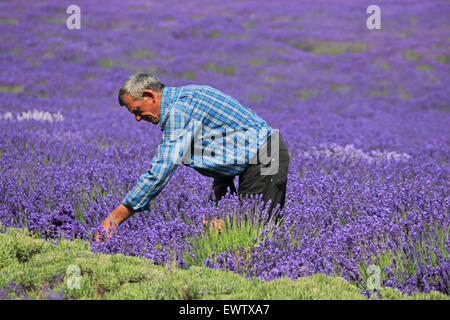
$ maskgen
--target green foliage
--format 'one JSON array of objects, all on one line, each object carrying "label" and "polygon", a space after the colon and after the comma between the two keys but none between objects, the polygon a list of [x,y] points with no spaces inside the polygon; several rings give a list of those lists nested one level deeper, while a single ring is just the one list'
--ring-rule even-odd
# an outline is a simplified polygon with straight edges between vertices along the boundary
[{"label": "green foliage", "polygon": [[345,85],[336,83],[334,84],[330,84],[329,87],[331,91],[336,91],[346,93],[351,90],[351,86],[349,85]]},{"label": "green foliage", "polygon": [[441,63],[445,64],[450,63],[450,55],[441,55],[440,57],[439,55],[438,61]]},{"label": "green foliage", "polygon": [[155,59],[155,54],[151,51],[147,49],[141,49],[134,51],[131,53],[132,57],[139,59],[151,60]]},{"label": "green foliage", "polygon": [[305,101],[318,95],[318,93],[319,93],[317,89],[307,88],[303,88],[305,89],[298,90],[295,92],[295,96],[299,98],[303,101]]},{"label": "green foliage", "polygon": [[102,58],[104,59],[100,59],[98,63],[101,68],[104,69],[108,69],[113,68],[116,64],[115,60],[111,59]]},{"label": "green foliage", "polygon": [[[57,245],[39,239],[39,235],[26,230],[9,228],[6,232],[3,227],[0,235],[0,288],[4,288],[10,281],[23,287],[23,293],[16,298],[14,294],[10,297],[21,299],[25,293],[32,299],[47,299],[49,290],[55,294],[61,290],[65,291],[65,298],[82,299],[218,299],[223,300],[238,299],[366,299],[359,292],[358,288],[341,278],[318,274],[308,277],[300,278],[295,281],[285,278],[267,282],[258,279],[248,280],[232,272],[226,272],[198,266],[193,266],[186,270],[176,268],[173,264],[171,267],[154,265],[151,261],[143,258],[118,255],[95,254],[90,251],[90,244],[78,239],[74,241],[61,240]],[[446,295],[436,292],[409,296],[390,288],[380,288],[383,299],[450,299]],[[72,275],[67,272],[69,265],[76,265],[80,270],[80,288],[69,289],[67,283]]]},{"label": "green foliage", "polygon": [[38,96],[40,99],[44,99],[49,95],[47,93],[40,91],[42,92],[38,92]]},{"label": "green foliage", "polygon": [[[429,252],[421,242],[414,242],[414,251],[420,253],[416,256],[407,255],[404,251],[386,251],[376,257],[372,255],[370,263],[361,263],[359,270],[363,280],[362,283],[366,283],[370,275],[367,271],[371,264],[376,265],[380,270],[380,280],[382,281],[386,279],[384,269],[389,267],[396,277],[402,281],[406,281],[405,275],[412,276],[416,273],[415,269],[420,263],[429,263],[432,268],[439,266],[438,265],[435,252]],[[448,253],[444,246],[448,238],[448,231],[439,226],[436,226],[437,242],[440,254],[447,260]],[[435,247],[436,245],[433,233],[430,231],[423,234],[423,238],[428,238],[430,242],[430,246]],[[396,262],[393,269],[392,267],[394,257]],[[423,298],[428,299],[429,297]]]},{"label": "green foliage", "polygon": [[14,18],[0,18],[0,25],[10,25],[17,24],[19,23],[18,19]]},{"label": "green foliage", "polygon": [[254,28],[255,27],[255,23],[245,22],[244,21],[241,25],[247,30],[250,30]]},{"label": "green foliage", "polygon": [[44,57],[48,58],[52,58],[56,55],[55,54],[53,51],[49,50],[48,50],[44,53]]},{"label": "green foliage", "polygon": [[220,36],[220,32],[217,30],[215,30],[213,31],[208,34],[207,33],[207,38],[211,39],[215,39],[219,37]]},{"label": "green foliage", "polygon": [[397,91],[398,94],[402,101],[405,101],[409,100],[413,98],[413,95],[410,93],[404,90],[403,88],[399,88]]},{"label": "green foliage", "polygon": [[422,57],[422,56],[413,50],[411,49],[412,50],[407,50],[404,55],[406,60],[411,61],[420,61]]},{"label": "green foliage", "polygon": [[387,62],[382,62],[378,65],[385,71],[390,71],[391,69],[391,64]]},{"label": "green foliage", "polygon": [[371,98],[373,96],[380,96],[382,97],[387,96],[387,95],[389,92],[387,88],[379,90],[373,89],[370,90],[370,94]]},{"label": "green foliage", "polygon": [[108,298],[117,299],[132,299],[141,298],[144,293],[144,299],[183,299],[187,300],[196,299],[224,300],[263,299],[365,299],[357,289],[341,278],[335,278],[318,274],[311,277],[299,279],[295,281],[285,278],[267,282],[257,279],[249,281],[233,273],[194,266],[187,270],[176,270],[169,273],[157,272],[152,273],[152,281],[129,286],[119,294],[111,294]]},{"label": "green foliage", "polygon": [[[379,294],[383,297],[383,300],[449,300],[449,297],[439,292],[435,291],[430,291],[430,293],[418,293],[414,295],[409,296],[395,289],[387,287],[382,287]],[[372,299],[376,299],[374,296]]]},{"label": "green foliage", "polygon": [[335,42],[331,41],[309,40],[300,42],[296,42],[293,44],[294,48],[295,48],[318,55],[326,54],[327,55],[338,55],[348,53],[354,53],[361,52],[365,50],[367,45],[365,43],[357,42]]},{"label": "green foliage", "polygon": [[213,226],[206,227],[203,233],[193,239],[192,244],[193,248],[195,248],[194,257],[186,254],[184,258],[187,265],[202,265],[202,261],[212,256],[214,251],[215,257],[212,261],[216,262],[217,254],[228,251],[235,251],[243,248],[246,253],[250,253],[252,247],[261,241],[263,229],[269,230],[269,238],[274,227],[272,222],[265,224],[262,218],[254,214],[255,211],[250,210],[245,212],[234,213],[225,217],[220,234]]},{"label": "green foliage", "polygon": [[249,93],[247,96],[248,101],[252,103],[257,103],[263,101],[265,98],[265,96],[261,94],[257,93]]},{"label": "green foliage", "polygon": [[195,72],[191,71],[185,71],[182,76],[183,78],[191,80],[195,80],[196,79],[196,75]]},{"label": "green foliage", "polygon": [[19,93],[23,91],[23,86],[15,85],[0,85],[0,93],[10,93],[15,94]]},{"label": "green foliage", "polygon": [[229,76],[234,76],[237,71],[237,67],[233,66],[218,66],[213,62],[208,62],[208,63],[204,65],[201,67],[202,71],[209,70],[219,74],[223,74]]},{"label": "green foliage", "polygon": [[264,60],[260,58],[252,58],[254,59],[250,59],[248,62],[250,66],[258,66],[263,64],[264,62]]},{"label": "green foliage", "polygon": [[265,77],[265,80],[270,83],[274,83],[286,81],[288,79],[284,76],[280,75],[270,75]]},{"label": "green foliage", "polygon": [[417,69],[424,72],[433,71],[434,69],[435,68],[431,65],[423,64],[425,65],[421,65],[415,68]]}]

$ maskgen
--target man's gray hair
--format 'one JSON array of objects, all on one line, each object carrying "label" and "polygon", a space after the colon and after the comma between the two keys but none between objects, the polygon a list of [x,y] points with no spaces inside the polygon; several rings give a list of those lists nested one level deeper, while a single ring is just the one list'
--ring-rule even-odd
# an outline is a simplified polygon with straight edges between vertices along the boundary
[{"label": "man's gray hair", "polygon": [[147,89],[150,89],[159,93],[165,86],[158,78],[150,74],[146,73],[139,73],[132,76],[127,80],[123,84],[119,91],[118,97],[119,103],[123,107],[125,104],[123,98],[125,94],[129,94],[132,98],[136,100],[136,99],[141,100],[142,98],[142,92]]}]

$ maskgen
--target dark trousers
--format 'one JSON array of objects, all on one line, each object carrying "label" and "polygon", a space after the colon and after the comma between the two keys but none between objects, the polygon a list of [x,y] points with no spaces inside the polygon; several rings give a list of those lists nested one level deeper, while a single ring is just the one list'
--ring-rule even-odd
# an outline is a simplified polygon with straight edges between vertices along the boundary
[{"label": "dark trousers", "polygon": [[[258,154],[256,164],[250,164],[243,173],[239,174],[239,185],[237,193],[241,199],[248,195],[261,195],[264,205],[271,199],[271,203],[269,209],[269,218],[273,215],[274,222],[279,220],[279,211],[275,212],[273,210],[278,203],[280,206],[280,210],[284,207],[286,194],[287,177],[289,165],[289,152],[281,135],[282,134],[278,134],[279,140],[278,147],[272,152],[270,141],[261,148],[268,148],[267,154],[269,155],[269,159],[263,159],[267,161],[263,163]],[[236,189],[233,180],[235,176],[222,176],[214,178],[213,191],[216,203],[226,194],[229,188],[232,194],[236,194]],[[278,167],[273,163],[278,159]]]}]

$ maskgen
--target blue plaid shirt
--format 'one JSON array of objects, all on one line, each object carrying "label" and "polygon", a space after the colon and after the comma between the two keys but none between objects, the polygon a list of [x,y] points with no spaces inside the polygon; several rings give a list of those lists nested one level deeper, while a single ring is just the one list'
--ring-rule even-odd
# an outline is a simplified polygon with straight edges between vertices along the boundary
[{"label": "blue plaid shirt", "polygon": [[165,87],[162,91],[160,125],[163,132],[161,141],[152,160],[151,168],[141,175],[136,185],[121,202],[126,206],[138,211],[148,210],[150,201],[156,197],[169,181],[178,165],[182,163],[193,168],[205,176],[216,177],[221,175],[232,176],[241,174],[256,155],[259,148],[272,131],[270,126],[250,109],[242,105],[235,99],[219,90],[209,86],[195,85],[189,85],[180,87]]}]

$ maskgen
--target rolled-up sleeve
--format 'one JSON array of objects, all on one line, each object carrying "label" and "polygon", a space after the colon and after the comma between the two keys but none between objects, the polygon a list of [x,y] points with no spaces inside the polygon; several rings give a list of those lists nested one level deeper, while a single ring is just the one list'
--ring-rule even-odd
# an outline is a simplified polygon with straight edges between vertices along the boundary
[{"label": "rolled-up sleeve", "polygon": [[186,114],[175,107],[170,115],[163,133],[162,139],[152,160],[150,169],[140,176],[136,185],[123,199],[122,204],[136,211],[144,211],[149,209],[150,202],[159,194],[169,181],[178,166],[181,162],[181,159],[185,149],[190,145],[190,138],[189,123],[189,118]]}]

